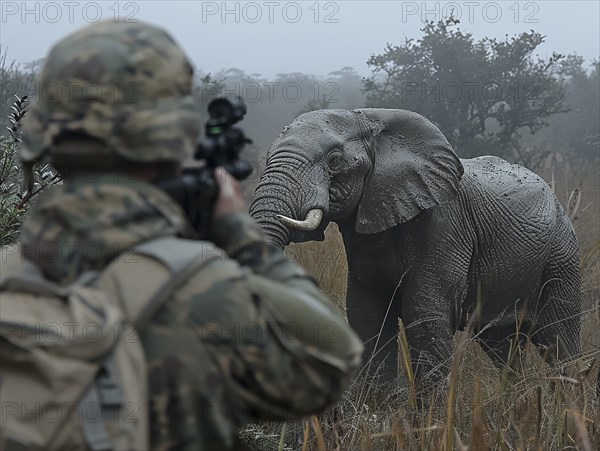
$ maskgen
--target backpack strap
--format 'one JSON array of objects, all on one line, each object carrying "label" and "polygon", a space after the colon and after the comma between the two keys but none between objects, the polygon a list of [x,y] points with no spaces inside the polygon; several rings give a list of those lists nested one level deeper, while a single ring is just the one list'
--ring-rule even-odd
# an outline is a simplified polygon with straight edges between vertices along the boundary
[{"label": "backpack strap", "polygon": [[[113,449],[109,433],[107,431],[105,422],[115,418],[121,408],[123,401],[123,394],[118,375],[114,354],[110,354],[102,363],[95,381],[85,393],[79,405],[80,411],[80,417],[82,421],[82,431],[91,451],[105,451]],[[95,405],[101,407],[101,422],[96,418],[91,418],[86,414],[85,408],[90,405]]]},{"label": "backpack strap", "polygon": [[[113,451],[113,446],[105,424],[105,418],[107,407],[103,402],[99,389],[99,383],[97,379],[84,394],[79,403],[79,413],[81,421],[81,429],[86,442],[91,451]],[[85,408],[90,405],[99,406],[101,409],[101,418],[90,419],[86,413]]]},{"label": "backpack strap", "polygon": [[[113,288],[120,287],[124,289],[110,292],[120,295],[123,306],[138,331],[142,330],[160,308],[186,280],[198,271],[200,267],[225,255],[213,243],[191,240],[185,240],[170,236],[155,239],[139,244],[128,258],[118,258],[103,272],[94,284],[99,287],[111,290],[105,283],[112,278]],[[103,406],[102,414],[106,415],[112,409],[120,407],[121,393],[116,373],[112,367],[114,362],[111,356],[103,362],[100,373],[95,382],[86,393],[82,405],[89,401]],[[103,421],[83,421],[82,429],[87,443],[92,451],[105,451],[113,449]],[[147,258],[160,265],[162,270],[148,261],[142,262],[139,258]]]},{"label": "backpack strap", "polygon": [[154,258],[158,260],[170,269],[171,273],[175,274],[181,272],[196,260],[206,260],[206,257],[215,256],[219,253],[215,245],[210,242],[177,238],[173,236],[166,236],[144,242],[137,246],[136,253],[146,255]]},{"label": "backpack strap", "polygon": [[[0,289],[63,298],[82,285],[100,289],[116,304],[120,306],[130,322],[131,321],[140,332],[160,308],[187,279],[197,273],[200,268],[226,256],[223,252],[210,242],[181,239],[170,236],[147,241],[120,255],[101,272],[86,272],[71,284],[62,286],[45,279],[37,267],[21,257],[19,246],[2,247],[0,254],[3,266],[0,276]],[[110,418],[110,412],[121,407],[123,395],[113,355],[109,354],[100,364],[100,368],[95,380],[84,393],[80,403],[80,408],[91,403],[100,406],[102,418]],[[88,447],[93,451],[111,450],[113,445],[104,420],[91,420],[81,411],[82,432]]]},{"label": "backpack strap", "polygon": [[[167,236],[154,239],[137,245],[133,253],[126,258],[119,258],[103,272],[97,283],[111,292],[118,293],[130,321],[134,323],[138,330],[142,330],[153,316],[160,308],[187,279],[193,275],[202,267],[226,256],[223,251],[210,242],[177,238],[173,236]],[[139,257],[148,260],[142,265]]]},{"label": "backpack strap", "polygon": [[[39,269],[32,263],[20,257],[19,246],[3,247],[1,255],[4,266],[0,276],[0,290],[20,291],[45,296],[55,296],[64,299],[76,286],[87,285],[95,286],[107,291],[126,313],[129,320],[137,326],[138,330],[142,329],[161,306],[174,292],[183,283],[203,266],[219,259],[226,258],[225,253],[210,242],[177,238],[173,236],[164,236],[137,245],[132,251],[121,254],[106,268],[101,272],[91,271],[81,274],[79,278],[68,285],[59,285],[44,278]],[[139,258],[148,260],[141,263]]]},{"label": "backpack strap", "polygon": [[[203,266],[224,256],[223,252],[211,243],[204,241],[186,240],[170,236],[158,238],[139,244],[130,259],[119,258],[105,270],[95,283],[96,286],[103,287],[104,277],[114,277],[123,282],[118,282],[119,286],[125,288],[126,292],[120,291],[124,307],[139,333],[144,328],[153,316],[183,283]],[[110,357],[103,364],[100,375],[94,384],[86,394],[92,402],[100,403],[103,407],[103,415],[112,408],[119,407],[121,395],[115,372],[110,366],[114,363]],[[92,451],[103,451],[112,449],[110,441],[103,422],[84,422],[83,431],[87,442]],[[147,258],[162,265],[162,271],[148,262],[139,261],[136,257]]]}]

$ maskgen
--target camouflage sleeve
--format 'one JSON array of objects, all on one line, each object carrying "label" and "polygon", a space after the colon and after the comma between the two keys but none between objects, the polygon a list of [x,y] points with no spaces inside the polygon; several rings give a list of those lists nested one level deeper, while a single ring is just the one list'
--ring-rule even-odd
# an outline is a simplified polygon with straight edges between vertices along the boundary
[{"label": "camouflage sleeve", "polygon": [[[198,318],[198,324],[204,324],[209,317],[220,325],[228,324],[228,331],[237,330],[234,341],[220,335],[217,342],[229,344],[215,349],[215,358],[221,360],[220,367],[229,384],[229,391],[243,404],[245,413],[253,419],[270,419],[293,418],[317,412],[338,399],[349,382],[351,373],[360,363],[363,345],[344,319],[335,305],[320,290],[304,269],[284,257],[282,252],[267,242],[260,228],[246,214],[233,214],[219,219],[214,225],[211,238],[237,261],[221,259],[219,274],[229,272],[227,283],[214,283],[210,290],[197,297],[198,302],[194,303],[192,316]],[[214,345],[215,336],[207,344]]]},{"label": "camouflage sleeve", "polygon": [[146,329],[143,339],[148,359],[151,400],[152,443],[165,448],[180,446],[184,449],[230,449],[239,428],[252,421],[292,419],[319,412],[339,399],[349,383],[352,372],[360,363],[363,345],[332,302],[325,296],[302,268],[284,257],[282,251],[268,244],[261,230],[247,214],[231,214],[214,222],[210,239],[225,251],[220,258],[215,258],[179,289]]},{"label": "camouflage sleeve", "polygon": [[194,443],[195,449],[229,449],[239,428],[252,421],[291,419],[318,412],[339,399],[350,380],[351,373],[360,363],[363,345],[334,306],[324,297],[317,298],[308,292],[254,272],[224,255],[220,258],[214,259],[179,289],[148,327],[143,337],[148,359],[151,400],[152,443],[174,447],[184,443]]}]

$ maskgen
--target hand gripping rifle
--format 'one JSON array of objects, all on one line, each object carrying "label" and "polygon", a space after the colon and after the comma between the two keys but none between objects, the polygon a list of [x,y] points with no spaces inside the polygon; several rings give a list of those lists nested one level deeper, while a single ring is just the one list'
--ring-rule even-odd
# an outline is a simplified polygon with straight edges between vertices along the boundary
[{"label": "hand gripping rifle", "polygon": [[232,99],[221,97],[213,99],[208,105],[209,119],[205,126],[205,137],[198,145],[194,156],[196,160],[204,161],[204,166],[184,168],[181,176],[159,183],[158,186],[165,191],[181,205],[198,234],[199,239],[205,238],[208,232],[213,208],[218,192],[218,186],[214,178],[214,168],[222,167],[238,180],[244,180],[252,173],[252,167],[248,162],[240,159],[240,154],[245,144],[253,142],[245,136],[242,130],[233,125],[242,120],[247,111],[246,105],[241,97],[237,96]]}]

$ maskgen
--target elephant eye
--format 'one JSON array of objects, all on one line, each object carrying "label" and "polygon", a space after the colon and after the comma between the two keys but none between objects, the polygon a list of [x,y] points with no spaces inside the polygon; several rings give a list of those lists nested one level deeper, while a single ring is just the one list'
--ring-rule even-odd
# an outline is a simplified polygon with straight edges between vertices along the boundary
[{"label": "elephant eye", "polygon": [[336,154],[338,153],[334,153],[329,156],[327,160],[327,164],[330,170],[335,171],[337,171],[341,169],[343,165],[344,161],[340,154]]}]

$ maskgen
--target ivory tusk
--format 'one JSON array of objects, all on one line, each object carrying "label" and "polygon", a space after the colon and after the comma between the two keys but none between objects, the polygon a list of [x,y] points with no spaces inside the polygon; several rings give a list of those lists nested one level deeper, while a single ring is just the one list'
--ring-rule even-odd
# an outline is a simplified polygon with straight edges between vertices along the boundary
[{"label": "ivory tusk", "polygon": [[278,219],[285,225],[291,228],[306,231],[313,231],[318,228],[321,222],[323,215],[323,211],[319,209],[311,209],[307,214],[305,220],[301,221],[299,220],[293,219],[283,215],[276,215],[277,219]]}]

